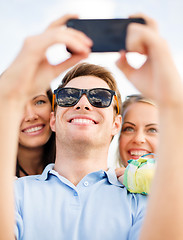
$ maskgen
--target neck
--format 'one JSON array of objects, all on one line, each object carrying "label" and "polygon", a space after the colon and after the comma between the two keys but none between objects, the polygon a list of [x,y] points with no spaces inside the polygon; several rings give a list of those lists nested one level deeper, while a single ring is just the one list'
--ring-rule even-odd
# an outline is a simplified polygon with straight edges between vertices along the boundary
[{"label": "neck", "polygon": [[86,149],[86,147],[82,147],[80,144],[79,149],[70,147],[66,148],[61,147],[56,149],[57,155],[56,153],[55,169],[60,175],[66,178],[75,185],[76,185],[80,182],[83,177],[92,172],[98,171],[101,170],[107,170],[107,165],[108,149],[107,147],[100,149],[102,148],[96,149]]},{"label": "neck", "polygon": [[[20,165],[28,174],[28,175],[32,175],[41,174],[43,170],[42,155],[43,157],[43,147],[35,148],[27,148],[23,146],[19,145],[18,154],[18,161]],[[23,176],[25,176],[25,174],[20,171],[20,177]]]}]

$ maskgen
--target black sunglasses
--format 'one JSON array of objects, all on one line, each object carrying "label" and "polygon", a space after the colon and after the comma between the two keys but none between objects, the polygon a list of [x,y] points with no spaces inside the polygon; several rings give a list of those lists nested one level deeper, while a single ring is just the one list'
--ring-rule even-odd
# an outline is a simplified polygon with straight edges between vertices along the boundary
[{"label": "black sunglasses", "polygon": [[83,94],[85,94],[86,95],[88,100],[92,106],[99,108],[104,108],[109,107],[112,101],[113,95],[117,103],[117,113],[119,113],[119,106],[116,94],[115,95],[115,91],[109,89],[101,88],[86,89],[70,88],[66,87],[68,88],[59,88],[55,90],[54,89],[53,100],[53,107],[54,105],[54,100],[56,95],[56,101],[59,107],[70,107],[76,105],[79,101]]}]

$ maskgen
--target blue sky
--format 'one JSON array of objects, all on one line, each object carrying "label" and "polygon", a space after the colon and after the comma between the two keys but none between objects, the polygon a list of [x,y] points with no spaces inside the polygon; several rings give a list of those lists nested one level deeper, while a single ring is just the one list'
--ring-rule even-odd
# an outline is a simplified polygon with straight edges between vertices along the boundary
[{"label": "blue sky", "polygon": [[[59,17],[66,13],[77,13],[82,18],[106,18],[127,17],[131,14],[142,12],[154,18],[158,22],[161,35],[166,39],[170,47],[176,64],[182,78],[183,78],[183,14],[183,0],[98,0],[5,0],[7,1],[0,0],[0,69],[0,73],[4,71],[13,60],[19,51],[26,36],[28,36],[39,33],[44,30],[49,23]],[[135,88],[128,82],[120,71],[116,67],[114,63],[118,56],[118,54],[104,53],[106,54],[92,54],[87,61],[93,63],[100,64],[110,69],[113,73],[116,79],[123,98],[124,99],[126,95],[132,94],[137,92]],[[58,49],[54,50],[52,49],[48,54],[49,57],[56,58],[59,53],[60,53]],[[56,88],[62,77],[62,75],[52,83],[52,88]],[[134,64],[138,63],[139,59],[132,55]]]}]

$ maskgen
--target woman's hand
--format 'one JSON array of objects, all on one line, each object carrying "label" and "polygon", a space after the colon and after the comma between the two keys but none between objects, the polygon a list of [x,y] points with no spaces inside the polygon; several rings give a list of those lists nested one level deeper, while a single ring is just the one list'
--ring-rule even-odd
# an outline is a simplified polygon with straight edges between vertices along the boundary
[{"label": "woman's hand", "polygon": [[118,181],[120,181],[123,185],[123,181],[124,173],[126,168],[124,167],[119,168],[115,169],[116,177],[117,175]]}]

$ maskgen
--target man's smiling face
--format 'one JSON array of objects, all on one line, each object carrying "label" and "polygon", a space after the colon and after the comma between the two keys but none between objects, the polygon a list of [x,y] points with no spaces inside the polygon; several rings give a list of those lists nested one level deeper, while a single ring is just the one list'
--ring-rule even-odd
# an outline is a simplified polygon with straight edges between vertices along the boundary
[{"label": "man's smiling face", "polygon": [[[101,145],[105,144],[109,145],[112,137],[114,135],[118,132],[118,124],[116,124],[117,115],[114,119],[114,99],[109,107],[105,108],[98,108],[91,105],[88,100],[86,95],[83,95],[79,101],[75,106],[69,107],[61,107],[57,106],[56,115],[55,117],[52,113],[51,122],[52,130],[56,132],[57,139],[60,143],[77,144],[91,144],[99,147]],[[103,80],[97,77],[93,76],[82,76],[71,79],[73,80],[69,81],[65,87],[70,87],[82,89],[103,88],[109,89],[108,84]]]}]

